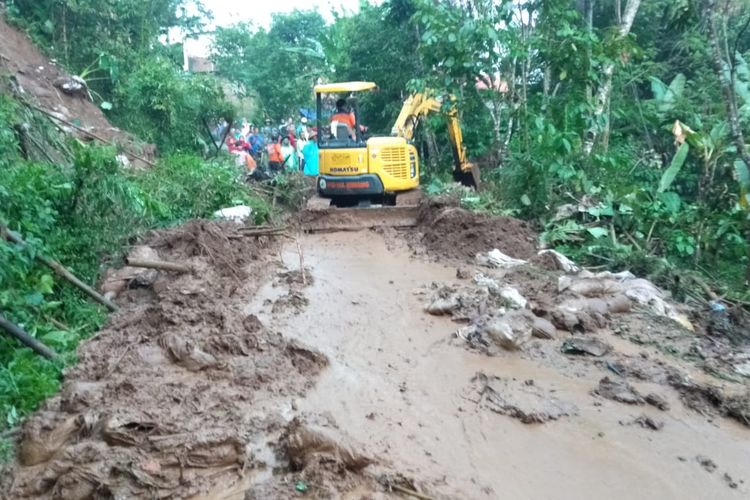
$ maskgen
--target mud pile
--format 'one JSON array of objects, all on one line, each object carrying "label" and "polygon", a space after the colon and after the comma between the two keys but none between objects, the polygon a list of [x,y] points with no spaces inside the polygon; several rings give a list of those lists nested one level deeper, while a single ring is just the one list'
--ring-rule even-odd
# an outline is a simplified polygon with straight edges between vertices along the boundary
[{"label": "mud pile", "polygon": [[509,217],[495,217],[474,213],[456,206],[454,201],[442,199],[429,199],[421,204],[418,219],[418,229],[422,236],[414,241],[424,246],[430,255],[446,259],[472,259],[478,254],[495,248],[516,259],[528,259],[537,254],[535,244],[537,237],[536,233],[526,222]]},{"label": "mud pile", "polygon": [[[641,395],[634,391],[627,380],[655,383],[676,390],[684,406],[707,417],[725,416],[750,427],[750,346],[737,344],[731,335],[720,335],[705,326],[716,322],[690,322],[688,318],[702,314],[670,301],[669,296],[650,282],[627,273],[591,273],[565,261],[568,272],[553,270],[560,267],[552,254],[530,260],[538,263],[517,263],[503,255],[501,261],[510,263],[512,267],[499,269],[480,253],[470,267],[460,267],[457,274],[463,283],[434,283],[424,291],[426,312],[435,315],[447,315],[464,325],[457,330],[457,338],[465,347],[494,356],[506,356],[511,351],[528,358],[541,359],[566,371],[576,371],[574,364],[599,367],[610,376],[590,391],[593,396],[641,406],[652,400],[657,407],[669,407],[658,394]],[[506,382],[495,382],[490,391],[482,387],[487,407],[496,412],[510,415],[528,423],[543,422],[556,413],[536,409],[543,406],[528,403],[531,394],[540,401],[550,400],[533,385],[513,387]],[[613,346],[618,338],[643,346],[655,347],[665,355],[663,359],[626,354]],[[517,395],[522,395],[524,404],[515,404]],[[704,377],[697,381],[693,375],[696,370]]]},{"label": "mud pile", "polygon": [[243,302],[232,298],[250,296],[273,269],[277,241],[242,237],[234,224],[196,221],[182,227],[148,235],[144,243],[156,251],[160,259],[190,264],[196,270],[186,275],[161,272],[146,289],[135,279],[117,297],[121,308],[102,331],[78,348],[79,363],[66,373],[62,391],[25,422],[18,444],[18,452],[10,498],[188,498],[196,495],[213,498],[243,498],[246,492],[259,498],[288,498],[295,489],[294,477],[313,477],[320,486],[335,480],[337,489],[364,481],[353,474],[371,462],[351,446],[338,445],[335,423],[327,422],[328,433],[293,418],[296,398],[302,397],[328,362],[324,356],[266,328],[256,316],[242,314]]}]

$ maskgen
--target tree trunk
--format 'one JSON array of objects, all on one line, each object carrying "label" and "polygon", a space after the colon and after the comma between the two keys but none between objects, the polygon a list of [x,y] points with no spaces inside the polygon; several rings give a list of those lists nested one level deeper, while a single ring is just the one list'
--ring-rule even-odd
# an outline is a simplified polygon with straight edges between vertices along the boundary
[{"label": "tree trunk", "polygon": [[[590,155],[598,137],[602,131],[608,134],[609,122],[606,111],[607,111],[612,89],[612,80],[614,72],[614,62],[608,62],[604,66],[602,71],[603,79],[596,94],[594,112],[592,118],[593,123],[591,127],[588,131],[584,143],[584,151],[586,155]],[[629,34],[631,28],[641,2],[641,0],[628,0],[623,14],[621,23],[618,27],[618,38],[623,38]]]},{"label": "tree trunk", "polygon": [[[736,96],[732,80],[730,65],[734,54],[725,54],[729,59],[725,60],[720,41],[718,11],[716,0],[707,0],[708,26],[709,41],[711,48],[713,65],[718,78],[726,106],[731,135],[738,154],[749,170],[750,168],[750,156],[745,145],[744,138],[738,115]],[[750,223],[746,222],[745,230],[748,255],[750,257],[750,233]],[[750,263],[746,271],[746,279],[750,279]]]},{"label": "tree trunk", "polygon": [[[708,29],[710,46],[711,44],[713,64],[718,77],[727,110],[731,134],[738,154],[750,170],[750,155],[748,155],[745,145],[737,108],[736,97],[729,73],[729,62],[725,60],[721,48],[721,43],[719,40],[716,0],[708,0],[707,5],[709,16]],[[731,58],[731,53],[726,55]]]},{"label": "tree trunk", "polygon": [[[589,38],[592,38],[593,28],[593,13],[595,0],[584,0],[584,13],[586,21],[587,31]],[[591,42],[589,42],[587,48],[587,61],[590,69],[592,58],[592,49]],[[591,85],[587,83],[586,90],[586,94],[587,102],[591,102],[593,95]]]}]

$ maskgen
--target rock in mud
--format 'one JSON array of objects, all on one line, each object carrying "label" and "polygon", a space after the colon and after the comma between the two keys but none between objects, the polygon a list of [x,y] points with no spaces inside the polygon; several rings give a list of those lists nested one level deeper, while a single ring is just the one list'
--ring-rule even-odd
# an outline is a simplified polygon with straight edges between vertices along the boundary
[{"label": "rock in mud", "polygon": [[527,307],[528,302],[526,298],[522,296],[520,292],[514,287],[507,286],[500,289],[499,292],[500,297],[505,300],[509,307],[516,309],[523,309]]},{"label": "rock in mud", "polygon": [[573,333],[577,332],[594,331],[607,326],[609,314],[627,312],[630,308],[630,300],[622,294],[607,298],[581,298],[565,300],[552,311],[553,322],[559,327]]},{"label": "rock in mud", "polygon": [[598,386],[593,393],[604,398],[627,404],[635,404],[640,405],[644,404],[644,400],[634,387],[624,381],[616,380],[612,380],[608,377],[604,377],[600,381]]},{"label": "rock in mud", "polygon": [[289,461],[297,470],[303,470],[310,466],[328,462],[337,464],[347,470],[358,471],[373,463],[373,460],[356,451],[354,446],[343,437],[334,437],[331,430],[320,428],[313,428],[303,423],[298,419],[294,419],[289,425],[283,441],[286,454]]},{"label": "rock in mud", "polygon": [[655,393],[649,393],[645,398],[646,403],[657,408],[662,411],[667,411],[670,409],[670,405],[664,397]]},{"label": "rock in mud", "polygon": [[632,423],[640,426],[646,429],[657,431],[661,430],[665,426],[663,421],[656,420],[649,416],[645,415],[641,415],[634,419]]},{"label": "rock in mud", "polygon": [[499,314],[490,319],[482,328],[482,334],[493,343],[498,346],[508,350],[517,350],[531,338],[534,322],[530,315],[524,311],[512,311],[504,314]]},{"label": "rock in mud", "polygon": [[459,279],[466,280],[471,278],[472,274],[469,268],[464,267],[460,267],[456,269],[456,278]]},{"label": "rock in mud", "polygon": [[220,366],[216,357],[208,353],[197,347],[192,339],[187,339],[182,337],[177,334],[166,334],[159,339],[159,344],[177,364],[190,371],[199,371]]},{"label": "rock in mud", "polygon": [[83,422],[81,416],[71,416],[65,417],[50,412],[39,414],[36,419],[26,421],[23,430],[18,453],[19,462],[25,466],[37,465],[48,461],[82,428]]},{"label": "rock in mud", "polygon": [[458,309],[460,305],[458,299],[455,295],[451,295],[451,296],[444,298],[439,297],[433,300],[426,308],[426,310],[429,314],[438,316],[443,315],[449,315]]},{"label": "rock in mud", "polygon": [[604,342],[594,337],[588,336],[577,336],[565,339],[561,347],[561,351],[566,354],[579,355],[589,355],[597,357],[603,356],[611,350],[610,346]]},{"label": "rock in mud", "polygon": [[739,485],[738,482],[733,479],[732,476],[727,473],[724,473],[723,478],[727,485],[728,486],[732,489],[737,489]]},{"label": "rock in mud", "polygon": [[534,337],[542,339],[555,339],[557,332],[557,330],[553,324],[549,321],[543,318],[535,316],[533,320],[532,333]]},{"label": "rock in mud", "polygon": [[574,404],[561,400],[554,396],[551,391],[543,388],[532,381],[522,381],[486,375],[480,372],[473,377],[472,382],[480,397],[481,404],[494,412],[516,418],[525,424],[542,423],[562,417],[577,415],[579,410]]},{"label": "rock in mud", "polygon": [[744,425],[750,427],[750,390],[740,394],[727,394],[722,388],[708,384],[699,384],[686,379],[678,374],[673,374],[668,383],[680,393],[681,401],[689,408],[703,415],[709,416],[717,414],[735,419]]}]

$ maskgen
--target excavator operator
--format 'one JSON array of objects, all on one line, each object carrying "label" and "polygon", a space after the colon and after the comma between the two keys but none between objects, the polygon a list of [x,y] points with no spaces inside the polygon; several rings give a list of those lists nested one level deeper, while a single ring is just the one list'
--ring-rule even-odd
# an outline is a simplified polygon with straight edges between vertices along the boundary
[{"label": "excavator operator", "polygon": [[[337,135],[337,125],[346,125],[348,133],[352,140],[356,140],[356,120],[354,112],[350,108],[345,99],[341,98],[336,101],[336,113],[333,114],[331,118],[331,131],[335,138]],[[360,131],[363,132],[367,131],[367,127],[360,125]]]}]

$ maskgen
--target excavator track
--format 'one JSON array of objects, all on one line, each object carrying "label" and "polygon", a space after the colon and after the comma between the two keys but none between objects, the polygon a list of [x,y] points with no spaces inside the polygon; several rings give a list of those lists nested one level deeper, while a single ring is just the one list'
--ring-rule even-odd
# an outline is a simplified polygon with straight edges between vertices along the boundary
[{"label": "excavator track", "polygon": [[404,228],[416,226],[418,221],[419,204],[422,197],[422,192],[418,189],[397,195],[395,206],[389,205],[380,205],[349,207],[344,208],[332,206],[330,199],[315,196],[309,200],[302,214],[302,227],[305,232],[321,232],[354,231],[382,227]]}]

